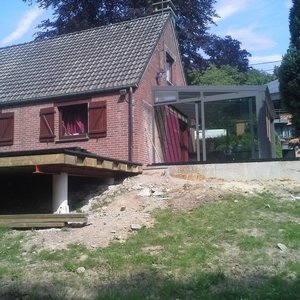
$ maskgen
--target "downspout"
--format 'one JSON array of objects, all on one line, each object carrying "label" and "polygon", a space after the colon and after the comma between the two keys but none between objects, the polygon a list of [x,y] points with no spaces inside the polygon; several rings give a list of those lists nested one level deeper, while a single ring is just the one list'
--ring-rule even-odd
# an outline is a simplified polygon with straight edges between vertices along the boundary
[{"label": "downspout", "polygon": [[132,115],[133,111],[133,91],[131,86],[129,89],[128,109],[128,161],[131,162],[132,162],[133,138],[133,119]]}]

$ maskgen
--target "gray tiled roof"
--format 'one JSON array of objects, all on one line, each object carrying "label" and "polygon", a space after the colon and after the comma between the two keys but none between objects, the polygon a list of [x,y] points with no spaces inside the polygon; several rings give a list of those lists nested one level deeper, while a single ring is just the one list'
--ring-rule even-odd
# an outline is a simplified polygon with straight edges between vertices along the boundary
[{"label": "gray tiled roof", "polygon": [[270,94],[279,93],[279,83],[278,79],[273,81],[272,81],[267,84],[268,88],[269,88]]},{"label": "gray tiled roof", "polygon": [[115,89],[131,86],[138,84],[148,63],[154,49],[169,17],[169,14],[159,14],[143,18],[65,35],[59,36],[55,38],[37,42],[33,42],[4,48],[0,48],[0,103],[5,104],[19,102],[25,102],[40,99],[67,95],[82,94],[97,91]]}]

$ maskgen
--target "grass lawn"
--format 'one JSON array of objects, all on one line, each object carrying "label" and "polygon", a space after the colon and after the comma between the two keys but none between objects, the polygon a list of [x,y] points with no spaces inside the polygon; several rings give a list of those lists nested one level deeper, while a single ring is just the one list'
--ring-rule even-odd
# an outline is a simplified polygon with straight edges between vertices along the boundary
[{"label": "grass lawn", "polygon": [[[278,199],[269,193],[256,196],[233,195],[219,201],[204,205],[186,213],[163,210],[155,211],[156,225],[152,228],[144,228],[131,237],[124,243],[117,241],[106,248],[88,249],[80,245],[71,245],[67,250],[51,251],[32,251],[22,258],[22,243],[23,235],[12,235],[3,228],[0,232],[0,299],[12,299],[25,296],[29,299],[110,299],[300,299],[300,201]],[[281,250],[277,247],[278,243],[284,244],[288,249]],[[85,270],[80,274],[79,269]]]}]

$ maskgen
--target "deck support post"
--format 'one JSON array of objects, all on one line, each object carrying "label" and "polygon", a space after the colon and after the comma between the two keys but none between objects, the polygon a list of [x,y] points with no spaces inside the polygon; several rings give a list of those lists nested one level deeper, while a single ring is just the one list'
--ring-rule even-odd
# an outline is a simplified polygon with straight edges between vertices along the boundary
[{"label": "deck support post", "polygon": [[68,196],[68,174],[66,173],[61,173],[59,174],[54,174],[53,177],[53,187],[52,185],[53,193],[53,202],[52,200],[53,206],[53,213],[58,213],[56,214],[65,213],[69,213]]}]

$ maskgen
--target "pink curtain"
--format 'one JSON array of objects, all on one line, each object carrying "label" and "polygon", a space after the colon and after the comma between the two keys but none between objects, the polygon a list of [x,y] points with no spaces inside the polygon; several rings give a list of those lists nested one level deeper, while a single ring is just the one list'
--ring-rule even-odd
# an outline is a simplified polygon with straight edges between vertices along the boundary
[{"label": "pink curtain", "polygon": [[69,110],[64,112],[63,115],[63,135],[75,135],[84,134],[86,131],[86,118],[85,113],[78,109],[74,109],[76,110]]}]

